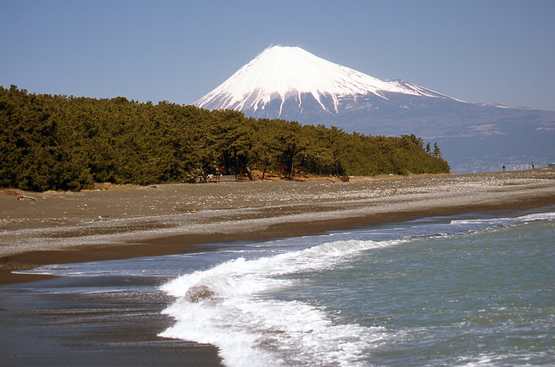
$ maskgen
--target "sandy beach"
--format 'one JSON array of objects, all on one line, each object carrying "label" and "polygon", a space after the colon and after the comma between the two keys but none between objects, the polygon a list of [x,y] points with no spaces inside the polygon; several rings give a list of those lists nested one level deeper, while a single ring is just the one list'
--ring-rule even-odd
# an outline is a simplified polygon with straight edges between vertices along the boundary
[{"label": "sandy beach", "polygon": [[129,258],[215,250],[225,241],[261,241],[270,239],[313,234],[381,223],[482,211],[508,211],[555,206],[555,169],[545,169],[461,175],[389,176],[366,178],[350,178],[350,182],[332,179],[289,181],[263,181],[211,184],[176,184],[138,187],[101,185],[95,190],[79,192],[55,192],[35,193],[7,190],[0,191],[0,279],[5,297],[1,301],[0,365],[28,366],[37,365],[154,365],[219,366],[221,362],[216,347],[177,340],[162,339],[156,335],[171,325],[171,320],[159,313],[172,299],[156,290],[144,294],[131,292],[112,297],[83,294],[69,297],[40,291],[41,287],[63,287],[80,286],[70,279],[11,273],[41,265]]},{"label": "sandy beach", "polygon": [[555,169],[544,168],[536,170],[459,175],[389,176],[350,179],[348,183],[337,179],[288,181],[263,181],[211,184],[177,184],[146,186],[121,186],[99,185],[98,189],[80,192],[57,192],[31,193],[5,189],[0,192],[0,284],[28,281],[41,278],[36,276],[13,274],[14,270],[28,269],[45,264],[78,262],[173,254],[197,251],[199,244],[259,240],[304,235],[387,222],[478,211],[520,209],[555,205]]}]

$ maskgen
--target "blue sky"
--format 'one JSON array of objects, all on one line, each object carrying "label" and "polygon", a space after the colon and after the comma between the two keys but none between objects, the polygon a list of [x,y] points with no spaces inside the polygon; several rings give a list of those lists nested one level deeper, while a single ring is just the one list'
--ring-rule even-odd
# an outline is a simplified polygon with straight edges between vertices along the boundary
[{"label": "blue sky", "polygon": [[191,104],[213,89],[270,45],[299,46],[320,57],[381,79],[401,79],[466,101],[480,103],[500,103],[511,107],[522,106],[555,111],[555,0],[511,0],[305,1],[301,0],[260,1],[168,1],[82,0],[60,1],[0,0],[0,84],[6,88],[13,84],[30,92],[106,98],[122,96],[142,102],[166,100],[180,104]]}]

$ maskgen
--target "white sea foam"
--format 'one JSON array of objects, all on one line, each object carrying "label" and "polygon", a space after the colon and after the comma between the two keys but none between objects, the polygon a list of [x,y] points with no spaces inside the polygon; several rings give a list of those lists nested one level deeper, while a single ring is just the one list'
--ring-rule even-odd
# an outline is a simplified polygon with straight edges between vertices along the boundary
[{"label": "white sea foam", "polygon": [[393,245],[401,241],[374,242],[352,240],[322,244],[300,251],[295,251],[249,261],[242,258],[226,262],[205,271],[191,273],[176,279],[162,286],[162,290],[178,299],[163,312],[176,320],[176,324],[159,335],[164,337],[181,339],[216,345],[226,365],[231,366],[312,365],[351,365],[364,364],[359,360],[384,337],[383,329],[375,327],[366,327],[334,320],[331,314],[316,304],[272,298],[271,293],[299,284],[300,280],[287,279],[286,275],[329,269],[365,250]]},{"label": "white sea foam", "polygon": [[476,219],[456,220],[452,220],[451,223],[453,225],[470,224],[484,224],[494,226],[498,225],[511,224],[516,224],[529,222],[534,221],[555,220],[555,212],[548,212],[544,213],[529,214],[517,217],[500,217],[492,218]]}]

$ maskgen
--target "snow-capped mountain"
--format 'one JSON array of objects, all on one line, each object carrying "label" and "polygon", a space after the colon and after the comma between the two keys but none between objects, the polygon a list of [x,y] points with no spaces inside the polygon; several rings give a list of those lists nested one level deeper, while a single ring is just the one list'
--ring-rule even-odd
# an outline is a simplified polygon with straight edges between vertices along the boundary
[{"label": "snow-capped mountain", "polygon": [[[339,113],[340,100],[347,96],[364,96],[370,94],[386,100],[386,93],[397,93],[413,96],[425,96],[439,98],[451,98],[430,90],[398,80],[381,80],[340,65],[321,59],[298,47],[285,47],[275,46],[268,49],[244,66],[217,88],[194,104],[205,109],[233,109],[260,115],[271,113],[271,117],[281,117],[285,103],[293,99],[299,112],[304,111],[303,102],[311,107],[316,102],[324,112]],[[280,105],[276,116],[274,111],[268,112],[269,108],[277,103]]]},{"label": "snow-capped mountain", "polygon": [[451,165],[453,172],[464,172],[496,170],[503,165],[516,169],[527,168],[533,159],[538,167],[555,159],[555,112],[469,103],[448,96],[401,80],[382,80],[320,58],[298,47],[285,47],[275,46],[267,49],[250,62],[241,68],[227,80],[194,104],[205,109],[234,109],[256,118],[277,118],[297,121],[303,124],[321,124],[340,127],[349,132],[355,131],[375,135],[392,135],[413,134],[439,143],[444,157]]}]

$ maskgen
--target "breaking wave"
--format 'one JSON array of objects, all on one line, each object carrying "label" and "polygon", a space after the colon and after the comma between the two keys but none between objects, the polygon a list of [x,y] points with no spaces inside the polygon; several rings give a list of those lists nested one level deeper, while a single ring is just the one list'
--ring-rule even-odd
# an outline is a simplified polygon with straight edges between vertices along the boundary
[{"label": "breaking wave", "polygon": [[386,337],[383,328],[361,326],[355,323],[342,322],[341,318],[318,305],[294,300],[285,300],[275,297],[275,293],[297,285],[302,281],[297,275],[307,272],[328,270],[366,250],[394,245],[401,241],[388,241],[380,242],[351,240],[323,244],[306,249],[253,260],[240,258],[223,263],[207,270],[184,275],[162,286],[162,290],[176,298],[175,302],[162,312],[176,319],[176,324],[164,331],[160,336],[216,345],[225,364],[231,366],[314,365],[362,365],[363,356]]}]

